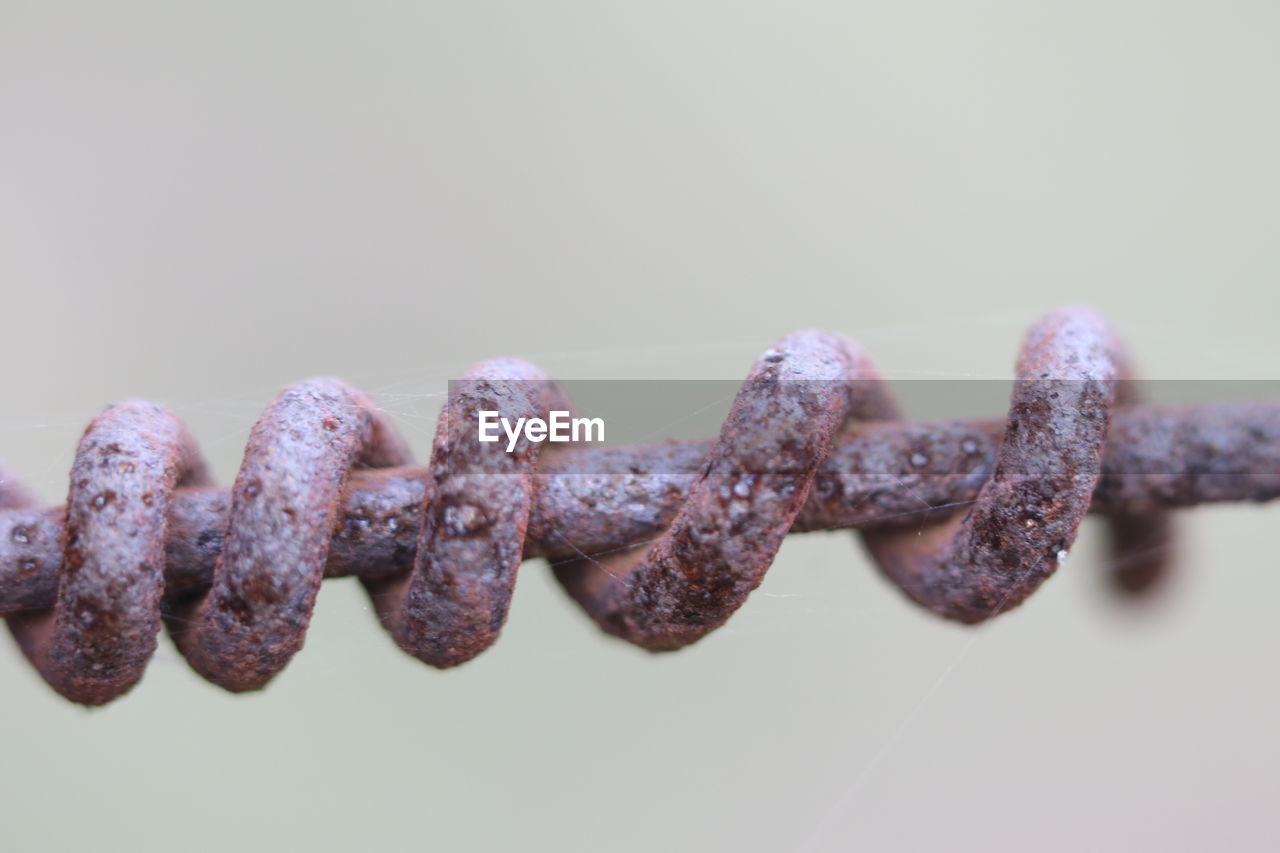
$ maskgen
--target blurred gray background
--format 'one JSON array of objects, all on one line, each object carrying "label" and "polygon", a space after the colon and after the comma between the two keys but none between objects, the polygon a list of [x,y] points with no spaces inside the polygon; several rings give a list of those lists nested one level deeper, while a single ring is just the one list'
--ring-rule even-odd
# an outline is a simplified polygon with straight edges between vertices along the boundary
[{"label": "blurred gray background", "polygon": [[[479,358],[522,354],[563,378],[739,378],[774,337],[818,325],[856,336],[893,378],[1008,378],[1020,331],[1043,310],[1064,302],[1091,302],[1116,322],[1151,378],[1277,378],[1280,14],[1272,2],[556,3],[25,3],[0,1],[0,359],[6,366],[0,452],[50,503],[60,502],[80,429],[106,402],[135,395],[167,402],[186,419],[227,483],[253,419],[280,386],[311,375],[338,374],[371,391],[426,454],[445,383]],[[401,654],[379,628],[353,581],[326,583],[306,648],[266,692],[234,698],[202,682],[163,644],[141,686],[109,708],[90,713],[54,697],[8,642],[1,643],[0,847],[38,849],[810,849],[1276,849],[1277,813],[1276,507],[1228,507],[1187,513],[1177,583],[1152,606],[1127,611],[1103,595],[1103,553],[1091,524],[1062,572],[1023,608],[977,630],[938,622],[882,583],[848,533],[791,538],[762,587],[726,628],[678,655],[651,656],[604,637],[556,588],[542,564],[526,564],[502,641],[471,665],[441,674]]]}]

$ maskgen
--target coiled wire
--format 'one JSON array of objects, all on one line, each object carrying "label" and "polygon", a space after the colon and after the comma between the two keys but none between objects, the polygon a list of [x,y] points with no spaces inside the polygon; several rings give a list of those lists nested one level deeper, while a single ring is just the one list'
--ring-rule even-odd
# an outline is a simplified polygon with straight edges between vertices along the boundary
[{"label": "coiled wire", "polygon": [[[265,686],[301,647],[325,570],[349,471],[410,464],[410,451],[391,423],[362,393],[337,379],[312,379],[289,387],[273,401],[254,427],[230,497],[224,536],[208,590],[165,596],[166,529],[175,490],[211,484],[195,442],[173,412],[153,403],[132,400],[109,407],[89,425],[76,451],[61,536],[61,564],[53,608],[12,613],[5,618],[24,653],[55,691],[76,702],[101,705],[129,690],[142,675],[163,621],[181,654],[203,678],[235,692]],[[817,471],[842,432],[863,421],[895,421],[901,414],[870,359],[848,338],[804,330],[781,339],[757,361],[738,392],[721,431],[665,530],[646,545],[555,563],[558,580],[605,631],[648,649],[669,651],[692,643],[724,623],[759,583],[807,500]],[[1028,331],[1018,357],[1013,399],[991,473],[966,511],[925,528],[863,530],[864,544],[884,573],[912,599],[946,618],[976,623],[1022,603],[1054,571],[1071,546],[1099,481],[1111,413],[1129,368],[1114,333],[1094,311],[1072,307],[1050,312]],[[382,623],[402,649],[437,668],[469,661],[495,641],[505,620],[528,533],[541,445],[523,438],[512,453],[474,441],[477,412],[485,408],[509,419],[543,417],[570,404],[548,376],[522,360],[497,360],[478,365],[455,387],[441,412],[411,568],[362,578]],[[1164,511],[1111,516],[1127,586],[1142,587],[1158,572],[1170,532]],[[10,478],[0,478],[0,508],[30,506],[30,495]]]}]

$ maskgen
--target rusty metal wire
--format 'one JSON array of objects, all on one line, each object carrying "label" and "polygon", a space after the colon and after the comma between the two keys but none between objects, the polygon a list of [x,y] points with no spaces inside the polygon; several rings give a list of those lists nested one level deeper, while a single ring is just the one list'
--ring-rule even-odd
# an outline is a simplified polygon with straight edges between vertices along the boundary
[{"label": "rusty metal wire", "polygon": [[1280,496],[1280,403],[1223,404],[1180,409],[1147,408],[1126,397],[1127,362],[1113,333],[1092,310],[1067,307],[1035,323],[1022,344],[1007,422],[906,423],[870,360],[849,340],[815,330],[788,335],[762,356],[742,385],[717,440],[547,451],[524,438],[513,454],[471,440],[478,409],[498,409],[505,418],[536,417],[569,405],[557,387],[530,364],[513,360],[485,362],[449,393],[429,466],[413,467],[405,442],[365,396],[337,379],[314,379],[286,388],[254,426],[241,470],[229,492],[212,486],[194,441],[173,413],[154,403],[131,401],[111,406],[91,423],[77,449],[66,507],[40,509],[16,479],[0,469],[0,609],[25,654],[54,689],[75,702],[100,705],[126,692],[141,678],[163,621],[181,653],[203,677],[234,692],[261,688],[300,650],[322,578],[356,574],[368,590],[380,619],[402,649],[439,668],[463,663],[493,644],[505,619],[518,567],[525,558],[548,557],[561,584],[606,631],[654,651],[682,648],[725,622],[759,583],[788,532],[857,527],[873,560],[907,596],[943,617],[976,623],[1018,605],[1053,573],[1072,544],[1086,510],[1105,513],[1113,535],[1117,588],[1140,593],[1158,581],[1170,551],[1168,509],[1215,501],[1264,501]]}]

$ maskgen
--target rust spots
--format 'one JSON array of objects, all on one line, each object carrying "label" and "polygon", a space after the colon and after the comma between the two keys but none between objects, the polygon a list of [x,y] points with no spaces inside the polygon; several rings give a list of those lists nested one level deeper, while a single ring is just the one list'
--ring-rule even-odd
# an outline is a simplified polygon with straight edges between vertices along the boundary
[{"label": "rust spots", "polygon": [[325,569],[329,547],[338,519],[338,503],[351,468],[374,460],[389,464],[404,464],[409,458],[391,424],[360,392],[336,379],[315,379],[293,385],[278,396],[254,426],[229,509],[225,537],[214,568],[210,592],[202,598],[171,609],[168,628],[191,666],[209,680],[234,692],[264,687],[301,647]]},{"label": "rust spots", "polygon": [[[53,688],[71,700],[87,704],[101,704],[127,691],[139,679],[155,647],[159,627],[169,495],[180,485],[203,485],[205,480],[194,442],[174,415],[156,404],[132,400],[106,409],[87,429],[73,464],[72,483],[60,539],[63,556],[53,609],[10,616],[9,625],[24,652]],[[98,446],[112,455],[126,455],[142,462],[138,465],[101,466],[93,461]],[[11,529],[10,540],[22,545],[37,539],[30,527]],[[20,562],[20,573],[37,572],[41,561],[27,557]],[[146,495],[165,496],[159,500],[143,500]]]},{"label": "rust spots", "polygon": [[1099,316],[1087,309],[1067,308],[1046,315],[1028,331],[1019,355],[1011,407],[992,475],[980,489],[972,506],[961,516],[935,523],[926,536],[910,530],[867,531],[862,535],[871,554],[886,573],[909,597],[943,616],[965,622],[979,622],[1018,605],[1039,587],[1057,568],[1076,535],[1102,473],[1102,460],[1118,381],[1126,376],[1123,358],[1116,336]]},{"label": "rust spots", "polygon": [[[882,570],[911,598],[945,617],[975,623],[1019,604],[1064,562],[1086,510],[1106,512],[1116,554],[1112,583],[1127,594],[1145,591],[1162,578],[1172,528],[1165,508],[1212,501],[1280,498],[1280,404],[1226,404],[1174,411],[1139,407],[1115,381],[1129,376],[1128,362],[1108,326],[1089,310],[1053,311],[1032,327],[1022,345],[1008,418],[1003,422],[902,423],[885,384],[857,345],[836,335],[812,331],[787,336],[762,355],[743,384],[716,441],[667,441],[621,448],[570,448],[540,456],[541,443],[523,441],[515,453],[472,440],[480,409],[514,420],[572,408],[553,381],[524,361],[482,363],[449,392],[429,466],[411,467],[406,442],[361,393],[336,379],[314,379],[284,389],[255,425],[233,488],[213,490],[194,442],[172,413],[154,404],[133,400],[108,408],[90,424],[77,451],[65,507],[35,509],[33,497],[0,467],[0,609],[28,657],[57,692],[79,703],[101,704],[128,690],[142,674],[163,621],[192,667],[213,683],[238,692],[265,686],[301,647],[323,577],[359,575],[381,620],[402,649],[437,667],[456,666],[491,646],[503,626],[522,559],[552,557],[559,581],[605,630],[654,651],[687,646],[726,621],[759,583],[788,532],[858,527]],[[609,476],[574,476],[586,468]]]},{"label": "rust spots", "polygon": [[557,578],[604,630],[654,651],[677,649],[695,641],[726,621],[759,583],[801,509],[815,477],[853,403],[876,416],[891,414],[891,405],[880,384],[860,382],[863,399],[851,398],[844,383],[876,376],[871,363],[851,341],[823,332],[801,332],[782,339],[762,356],[737,395],[700,479],[693,483],[665,533],[645,550],[556,564]]},{"label": "rust spots", "polygon": [[499,443],[476,441],[479,410],[494,411],[507,420],[545,418],[552,409],[570,409],[557,386],[537,368],[520,360],[498,360],[478,365],[454,385],[440,416],[427,489],[428,497],[411,572],[405,577],[365,581],[380,619],[403,650],[437,667],[451,667],[474,657],[495,642],[504,622],[524,549],[534,497],[534,475],[543,444],[522,439],[515,453],[507,453]]}]

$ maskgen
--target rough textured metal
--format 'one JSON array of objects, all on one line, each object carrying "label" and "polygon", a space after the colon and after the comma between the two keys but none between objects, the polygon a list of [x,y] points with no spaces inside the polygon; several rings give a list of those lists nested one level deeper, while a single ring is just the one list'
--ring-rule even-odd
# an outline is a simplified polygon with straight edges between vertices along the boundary
[{"label": "rough textured metal", "polygon": [[854,410],[869,418],[892,417],[896,412],[868,360],[849,340],[819,332],[802,332],[786,337],[760,358],[738,394],[702,472],[690,486],[673,520],[656,542],[646,548],[563,562],[555,570],[564,587],[606,631],[653,650],[673,650],[696,640],[725,622],[760,582],[806,500],[819,466],[829,453],[835,434]]},{"label": "rough textured metal", "polygon": [[565,587],[607,631],[656,651],[688,645],[724,622],[760,581],[787,532],[858,527],[881,569],[912,599],[948,618],[975,623],[1017,605],[1058,567],[1086,510],[1107,514],[1115,549],[1116,588],[1139,593],[1159,579],[1169,551],[1169,509],[1214,501],[1264,501],[1280,496],[1280,403],[1223,404],[1180,409],[1143,407],[1127,397],[1125,357],[1104,321],[1086,309],[1062,309],[1037,322],[1024,341],[1007,422],[902,423],[885,384],[855,344],[824,332],[800,332],[782,339],[752,368],[717,440],[552,451],[524,439],[514,452],[474,441],[477,412],[483,407],[515,419],[570,408],[559,389],[533,366],[512,360],[484,363],[454,388],[442,413],[430,466],[412,468],[404,441],[363,395],[335,379],[310,380],[283,391],[254,427],[242,469],[231,491],[211,487],[191,437],[171,413],[151,403],[129,402],[110,407],[91,424],[78,448],[66,507],[36,508],[31,494],[0,466],[0,609],[28,657],[56,690],[74,701],[99,705],[130,689],[154,649],[162,613],[182,652],[201,675],[233,691],[263,687],[301,646],[322,578],[357,574],[370,592],[380,619],[403,649],[438,667],[462,663],[490,646],[502,628],[521,559],[549,557]]},{"label": "rough textured metal", "polygon": [[[110,407],[90,425],[79,444],[74,461],[62,539],[61,575],[53,610],[31,611],[10,617],[9,625],[25,654],[51,686],[67,698],[87,704],[100,704],[128,690],[140,677],[156,645],[164,583],[164,547],[169,499],[177,485],[203,485],[209,479],[192,439],[174,415],[153,403],[127,402]],[[14,528],[9,535],[21,539],[25,534]]]},{"label": "rough textured metal", "polygon": [[382,622],[404,650],[430,664],[444,668],[469,660],[492,644],[505,621],[523,551],[534,494],[533,478],[542,445],[522,435],[511,453],[499,444],[475,441],[477,413],[484,408],[510,419],[543,417],[552,409],[568,409],[568,405],[545,375],[524,361],[506,360],[485,363],[464,376],[441,414],[430,467],[425,515],[418,538],[412,570],[406,576],[364,580]]},{"label": "rough textured metal", "polygon": [[[943,616],[966,622],[978,622],[1018,605],[1052,574],[1069,550],[1101,475],[1101,463],[1122,367],[1118,343],[1104,321],[1090,311],[1078,309],[1053,312],[1030,329],[1019,356],[1012,404],[991,477],[983,485],[972,507],[962,516],[919,531],[889,530],[864,533],[864,540],[875,561],[908,596]],[[1121,537],[1119,546],[1126,549],[1131,543]]]},{"label": "rough textured metal", "polygon": [[167,622],[176,644],[193,668],[207,679],[232,691],[252,690],[265,685],[301,647],[322,580],[341,495],[349,471],[355,464],[371,467],[408,462],[409,451],[390,423],[362,394],[336,379],[317,379],[291,386],[273,402],[251,432],[247,453],[232,489],[225,539],[214,569],[211,588],[199,600],[178,602],[169,608]]}]

